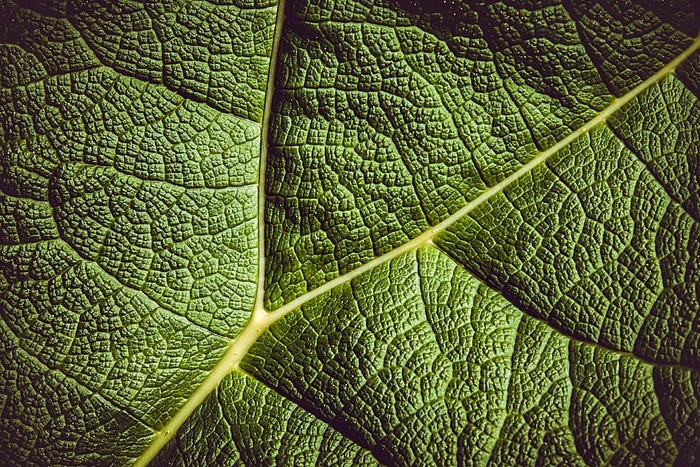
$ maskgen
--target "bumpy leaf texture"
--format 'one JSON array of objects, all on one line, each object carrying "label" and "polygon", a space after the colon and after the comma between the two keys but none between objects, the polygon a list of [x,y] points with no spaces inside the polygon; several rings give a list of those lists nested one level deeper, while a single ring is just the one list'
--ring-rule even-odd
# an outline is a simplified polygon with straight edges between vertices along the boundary
[{"label": "bumpy leaf texture", "polygon": [[5,465],[423,465],[698,465],[700,460],[700,20],[691,3],[605,0],[479,1],[434,0],[168,0],[0,0],[0,464]]}]

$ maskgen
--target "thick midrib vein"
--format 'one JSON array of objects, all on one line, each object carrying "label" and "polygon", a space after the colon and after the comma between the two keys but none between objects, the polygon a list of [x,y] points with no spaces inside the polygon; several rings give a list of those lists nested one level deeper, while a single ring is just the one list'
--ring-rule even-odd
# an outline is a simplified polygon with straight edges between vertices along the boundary
[{"label": "thick midrib vein", "polygon": [[285,0],[279,0],[269,69],[268,74],[260,140],[260,154],[258,180],[258,265],[257,285],[254,312],[264,311],[265,273],[266,256],[265,251],[265,219],[266,183],[267,162],[269,149],[270,123],[272,112],[272,103],[275,90],[275,80],[282,30],[285,17]]},{"label": "thick midrib vein", "polygon": [[535,157],[497,184],[488,189],[444,220],[408,242],[378,257],[347,273],[337,277],[272,311],[264,310],[264,246],[264,234],[265,168],[267,159],[269,127],[272,104],[273,83],[284,15],[284,0],[280,0],[272,53],[261,138],[259,201],[258,212],[259,231],[258,285],[254,310],[249,321],[236,338],[231,341],[225,354],[207,377],[165,427],[157,433],[153,441],[134,465],[146,466],[167,443],[192,413],[229,373],[237,369],[240,362],[262,333],[287,314],[314,299],[380,265],[388,262],[423,245],[432,244],[433,238],[520,179],[578,138],[606,120],[613,114],[647,89],[670,74],[694,52],[700,48],[700,34],[688,48],[662,68],[622,97],[613,100],[611,104],[589,121],[545,151],[538,153]]},{"label": "thick midrib vein", "polygon": [[265,185],[270,123],[272,111],[272,100],[275,88],[274,83],[285,13],[285,0],[279,0],[277,6],[277,14],[271,52],[261,130],[258,184],[258,267],[256,295],[251,318],[236,338],[230,341],[227,351],[205,379],[166,425],[157,433],[151,443],[136,461],[134,467],[145,466],[149,464],[194,411],[219,384],[238,364],[259,336],[271,325],[264,307],[265,249]]}]

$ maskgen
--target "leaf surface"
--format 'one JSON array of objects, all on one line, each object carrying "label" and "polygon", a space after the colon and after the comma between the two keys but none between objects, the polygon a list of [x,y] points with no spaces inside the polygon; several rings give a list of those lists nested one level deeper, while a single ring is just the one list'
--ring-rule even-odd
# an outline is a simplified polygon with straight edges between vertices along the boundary
[{"label": "leaf surface", "polygon": [[138,2],[128,0],[37,2],[0,2],[0,367],[0,460],[7,465],[443,465],[690,465],[700,462],[700,61],[696,10],[683,2],[384,2],[290,0],[285,4],[249,0]]}]

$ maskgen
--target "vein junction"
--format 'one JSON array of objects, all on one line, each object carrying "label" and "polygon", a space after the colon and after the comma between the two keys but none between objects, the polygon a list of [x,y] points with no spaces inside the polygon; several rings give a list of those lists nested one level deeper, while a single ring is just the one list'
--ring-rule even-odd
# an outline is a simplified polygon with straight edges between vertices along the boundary
[{"label": "vein junction", "polygon": [[258,218],[259,226],[259,271],[255,305],[249,321],[236,338],[232,339],[225,354],[203,382],[164,428],[158,432],[152,442],[134,465],[145,466],[154,458],[195,410],[229,373],[238,369],[239,364],[259,337],[273,324],[290,312],[334,288],[347,282],[380,265],[427,244],[431,244],[434,237],[496,195],[554,155],[576,139],[604,122],[614,113],[653,85],[672,73],[683,61],[700,48],[700,35],[695,39],[687,49],[653,75],[620,98],[614,100],[610,105],[588,122],[548,149],[540,153],[503,180],[490,188],[443,221],[424,232],[419,236],[381,256],[375,258],[346,274],[340,276],[270,312],[264,308],[264,276],[265,246],[264,235],[265,169],[268,147],[269,125],[274,89],[274,67],[279,50],[284,13],[284,0],[278,4],[279,11],[274,38],[263,122],[261,145]]}]

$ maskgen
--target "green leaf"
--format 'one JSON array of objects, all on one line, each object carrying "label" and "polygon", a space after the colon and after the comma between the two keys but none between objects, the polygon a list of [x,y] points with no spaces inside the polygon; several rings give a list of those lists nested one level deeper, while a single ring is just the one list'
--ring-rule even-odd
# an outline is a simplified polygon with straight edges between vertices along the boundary
[{"label": "green leaf", "polygon": [[386,1],[246,0],[136,2],[0,0],[0,463],[4,465],[607,465],[696,465],[700,460],[700,38],[692,2],[547,1],[523,2]]}]

